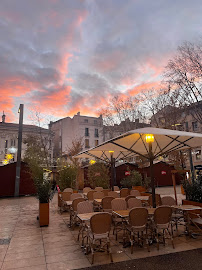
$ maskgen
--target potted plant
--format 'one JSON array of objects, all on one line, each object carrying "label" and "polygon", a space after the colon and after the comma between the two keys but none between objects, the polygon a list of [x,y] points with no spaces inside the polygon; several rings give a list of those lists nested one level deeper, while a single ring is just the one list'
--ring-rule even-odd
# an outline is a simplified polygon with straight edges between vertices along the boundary
[{"label": "potted plant", "polygon": [[145,191],[147,190],[143,187],[142,186],[142,176],[138,171],[134,170],[132,171],[130,171],[130,175],[125,178],[122,179],[121,182],[120,182],[123,187],[126,187],[132,189],[130,188],[136,189],[140,191]]},{"label": "potted plant", "polygon": [[202,207],[202,176],[198,176],[196,180],[195,178],[194,181],[189,180],[185,180],[182,184],[186,195],[186,200],[183,200],[183,204],[187,204],[196,205]]},{"label": "potted plant", "polygon": [[51,191],[51,183],[48,179],[44,179],[43,175],[41,178],[35,178],[34,181],[36,189],[37,195],[37,197],[39,201],[39,222],[40,226],[48,226],[49,224],[49,203]]}]

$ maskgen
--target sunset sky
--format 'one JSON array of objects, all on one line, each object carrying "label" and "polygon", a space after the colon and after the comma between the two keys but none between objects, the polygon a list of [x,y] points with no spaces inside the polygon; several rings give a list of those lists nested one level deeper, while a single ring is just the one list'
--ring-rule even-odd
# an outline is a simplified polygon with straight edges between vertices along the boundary
[{"label": "sunset sky", "polygon": [[202,36],[202,4],[201,0],[70,0],[0,0],[0,112],[5,112],[7,121],[18,122],[18,116],[17,111],[20,103],[25,104],[25,123],[31,123],[30,116],[31,112],[39,111],[48,118],[54,120],[68,116],[72,116],[79,111],[84,115],[96,115],[101,107],[111,97],[119,93],[126,95],[132,95],[153,87],[158,89],[162,72],[168,60],[174,56],[178,45],[185,41],[194,41]]}]

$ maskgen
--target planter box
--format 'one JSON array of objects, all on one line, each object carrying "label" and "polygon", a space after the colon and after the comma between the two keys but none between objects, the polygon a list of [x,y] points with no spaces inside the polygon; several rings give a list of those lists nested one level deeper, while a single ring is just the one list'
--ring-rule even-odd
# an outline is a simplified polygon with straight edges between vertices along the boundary
[{"label": "planter box", "polygon": [[39,203],[39,222],[40,226],[48,226],[49,224],[49,203]]},{"label": "planter box", "polygon": [[146,192],[146,188],[142,186],[133,186],[132,188],[133,190],[137,190],[141,193],[142,192]]}]

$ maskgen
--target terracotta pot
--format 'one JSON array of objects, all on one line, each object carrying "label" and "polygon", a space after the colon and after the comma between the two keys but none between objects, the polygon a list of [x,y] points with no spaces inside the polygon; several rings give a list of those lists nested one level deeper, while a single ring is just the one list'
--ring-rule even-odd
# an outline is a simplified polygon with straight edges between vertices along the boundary
[{"label": "terracotta pot", "polygon": [[49,224],[49,203],[39,203],[39,222],[40,226],[48,226]]},{"label": "terracotta pot", "polygon": [[73,193],[78,193],[78,190],[73,190]]},{"label": "terracotta pot", "polygon": [[146,188],[142,186],[133,186],[132,189],[137,190],[140,192],[146,192]]}]

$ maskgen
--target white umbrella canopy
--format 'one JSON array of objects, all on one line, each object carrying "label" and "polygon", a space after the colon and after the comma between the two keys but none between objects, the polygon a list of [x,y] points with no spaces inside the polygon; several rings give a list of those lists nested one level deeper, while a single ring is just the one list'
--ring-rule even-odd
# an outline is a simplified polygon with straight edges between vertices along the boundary
[{"label": "white umbrella canopy", "polygon": [[141,155],[148,158],[149,150],[149,145],[150,144],[146,143],[145,136],[147,134],[154,134],[154,141],[152,144],[152,151],[155,158],[163,154],[169,153],[175,150],[181,150],[185,149],[194,148],[202,145],[202,134],[182,131],[163,129],[157,128],[153,128],[147,127],[149,128],[144,128],[140,129],[132,130],[119,136],[99,145],[90,151],[101,151],[105,152],[110,150],[118,153],[120,151],[130,151],[135,154]]},{"label": "white umbrella canopy", "polygon": [[[155,188],[153,172],[153,160],[164,154],[168,154],[173,151],[179,150],[183,150],[197,147],[202,146],[202,134],[182,131],[164,129],[148,127],[130,131],[112,139],[105,142],[95,147],[83,152],[79,153],[74,157],[90,157],[90,156],[104,160],[104,156],[109,159],[110,155],[109,151],[113,151],[113,156],[116,160],[120,159],[124,159],[124,156],[131,157],[129,156],[139,155],[147,158],[150,162],[153,203],[155,208]],[[146,140],[146,135],[151,134],[153,135],[153,142],[147,143]]]}]

